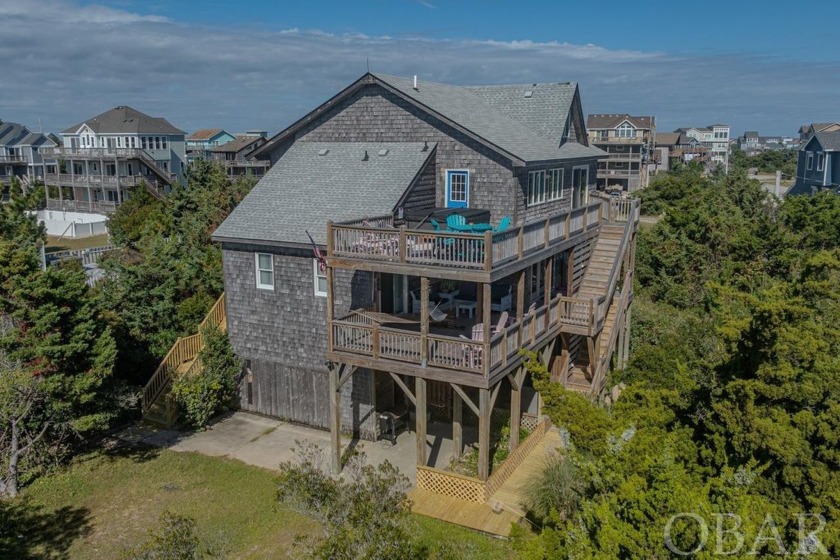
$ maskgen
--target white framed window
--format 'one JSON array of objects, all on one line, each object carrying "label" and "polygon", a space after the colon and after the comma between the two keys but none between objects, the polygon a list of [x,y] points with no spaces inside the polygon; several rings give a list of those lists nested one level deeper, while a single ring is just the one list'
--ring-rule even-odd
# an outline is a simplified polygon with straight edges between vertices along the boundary
[{"label": "white framed window", "polygon": [[806,169],[808,170],[812,170],[813,168],[813,153],[809,151],[806,155]]},{"label": "white framed window", "polygon": [[326,270],[322,271],[320,265],[319,259],[313,259],[314,290],[314,295],[321,297],[326,297],[328,288],[327,281]]},{"label": "white framed window", "polygon": [[616,128],[616,136],[619,138],[636,138],[636,128],[624,121],[620,126]]},{"label": "white framed window", "polygon": [[597,136],[599,140],[608,140],[609,138],[609,130],[599,130],[601,131],[597,131]]},{"label": "white framed window", "polygon": [[527,204],[530,206],[546,202],[546,190],[545,185],[546,173],[543,169],[539,171],[533,171],[529,172],[528,181]]},{"label": "white framed window", "polygon": [[263,253],[255,253],[256,287],[259,289],[270,290],[274,290],[274,268],[273,257],[271,254]]},{"label": "white framed window", "polygon": [[824,169],[824,153],[822,152],[818,152],[817,155],[817,171],[823,171]]},{"label": "white framed window", "polygon": [[167,137],[162,137],[162,149],[166,150],[168,145],[168,141]]},{"label": "white framed window", "polygon": [[548,170],[547,174],[547,194],[548,200],[558,200],[563,198],[563,190],[564,170],[561,168]]}]

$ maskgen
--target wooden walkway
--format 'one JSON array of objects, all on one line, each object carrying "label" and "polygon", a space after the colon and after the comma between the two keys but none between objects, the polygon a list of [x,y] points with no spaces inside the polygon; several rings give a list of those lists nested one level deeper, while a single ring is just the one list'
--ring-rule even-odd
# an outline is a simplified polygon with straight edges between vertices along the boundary
[{"label": "wooden walkway", "polygon": [[525,513],[522,503],[524,498],[523,493],[526,483],[540,472],[548,455],[555,453],[561,442],[558,431],[550,430],[516,470],[496,493],[491,496],[487,503],[478,503],[466,501],[418,488],[413,489],[409,495],[413,503],[412,508],[413,512],[494,535],[508,537],[513,523],[522,523]]},{"label": "wooden walkway", "polygon": [[492,506],[496,501],[502,504],[504,510],[515,514],[521,518],[526,515],[522,504],[524,497],[524,491],[526,484],[541,472],[548,456],[557,453],[557,449],[561,446],[561,439],[555,428],[547,432],[542,441],[525,459],[496,493],[491,496],[489,502]]}]

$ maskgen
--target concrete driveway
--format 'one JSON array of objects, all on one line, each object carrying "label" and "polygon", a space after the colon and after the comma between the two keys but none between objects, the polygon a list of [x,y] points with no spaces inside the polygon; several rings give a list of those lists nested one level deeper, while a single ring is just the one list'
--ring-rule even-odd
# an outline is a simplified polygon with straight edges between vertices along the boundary
[{"label": "concrete driveway", "polygon": [[[125,431],[119,437],[132,442],[139,442],[181,452],[195,452],[210,456],[234,458],[249,464],[276,471],[280,462],[294,459],[293,449],[296,441],[318,443],[328,450],[330,439],[330,432],[291,424],[282,421],[242,412],[236,412],[221,418],[204,431],[196,432],[185,432],[174,430],[151,431],[137,426]],[[376,465],[387,461],[396,466],[414,483],[416,479],[416,445],[415,434],[404,431],[398,435],[396,446],[384,440],[376,442],[353,440],[342,436],[342,446],[352,445],[367,455],[368,463]],[[447,465],[452,453],[451,428],[449,424],[431,422],[428,427],[428,441],[429,464],[441,468]],[[465,427],[465,441],[470,441],[469,427]]]}]

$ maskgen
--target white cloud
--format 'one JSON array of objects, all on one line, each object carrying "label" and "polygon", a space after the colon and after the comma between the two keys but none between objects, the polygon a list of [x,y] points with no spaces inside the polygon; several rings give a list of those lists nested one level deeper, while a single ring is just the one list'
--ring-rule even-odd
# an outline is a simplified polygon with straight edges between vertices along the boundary
[{"label": "white cloud", "polygon": [[69,0],[11,1],[0,3],[0,17],[6,24],[0,38],[0,76],[7,87],[0,101],[0,118],[35,125],[40,117],[46,128],[57,131],[116,105],[127,104],[156,116],[164,116],[184,130],[216,125],[232,129],[263,128],[275,131],[298,118],[363,74],[369,58],[372,70],[458,84],[577,81],[581,86],[585,110],[593,112],[625,112],[656,115],[661,131],[683,125],[728,121],[738,132],[747,128],[769,133],[794,132],[803,121],[838,118],[836,91],[840,88],[839,65],[754,59],[744,56],[676,56],[666,53],[608,49],[594,44],[576,45],[562,42],[502,41],[378,37],[292,28],[274,31],[261,27],[210,27],[184,24],[163,18],[95,5],[79,5]]}]

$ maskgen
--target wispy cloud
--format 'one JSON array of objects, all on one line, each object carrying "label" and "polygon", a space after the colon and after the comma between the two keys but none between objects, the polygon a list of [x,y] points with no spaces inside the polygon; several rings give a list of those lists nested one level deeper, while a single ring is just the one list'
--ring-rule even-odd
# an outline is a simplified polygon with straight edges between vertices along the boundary
[{"label": "wispy cloud", "polygon": [[748,128],[770,133],[793,132],[804,121],[838,118],[837,92],[840,88],[840,67],[803,61],[761,60],[744,56],[675,56],[667,53],[608,49],[601,46],[552,42],[411,38],[330,33],[321,30],[212,27],[185,24],[162,17],[66,0],[7,0],[0,4],[0,18],[5,24],[0,39],[0,76],[7,87],[0,99],[0,118],[34,124],[41,118],[47,128],[56,131],[115,105],[128,104],[153,115],[164,116],[186,131],[211,125],[240,130],[257,127],[275,131],[302,115],[364,73],[368,58],[372,70],[458,84],[550,82],[574,80],[581,84],[585,110],[655,114],[661,130],[683,125],[722,121],[731,123],[739,131]]},{"label": "wispy cloud", "polygon": [[417,3],[429,9],[436,10],[437,6],[428,1],[424,0],[416,0]]}]

